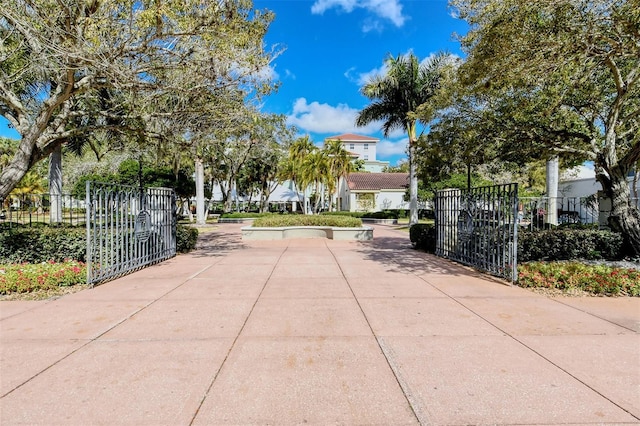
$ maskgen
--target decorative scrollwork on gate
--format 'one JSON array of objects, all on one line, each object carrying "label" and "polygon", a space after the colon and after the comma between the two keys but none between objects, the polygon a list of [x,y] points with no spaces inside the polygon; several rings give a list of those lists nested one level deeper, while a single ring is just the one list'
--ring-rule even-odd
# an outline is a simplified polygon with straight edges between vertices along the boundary
[{"label": "decorative scrollwork on gate", "polygon": [[146,266],[176,256],[176,221],[175,192],[170,188],[149,188],[142,191],[137,187],[105,183],[87,182],[86,189],[87,221],[87,283],[92,285],[115,278]]},{"label": "decorative scrollwork on gate", "polygon": [[513,281],[517,280],[517,214],[518,210],[517,183],[464,190],[452,190],[438,191],[435,200],[436,226],[436,254],[477,268]]}]

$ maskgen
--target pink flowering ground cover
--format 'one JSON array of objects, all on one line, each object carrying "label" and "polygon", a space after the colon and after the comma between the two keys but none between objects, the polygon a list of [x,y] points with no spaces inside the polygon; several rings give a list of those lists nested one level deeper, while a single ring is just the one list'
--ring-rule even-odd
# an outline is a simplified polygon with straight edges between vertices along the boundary
[{"label": "pink flowering ground cover", "polygon": [[603,265],[589,265],[578,262],[533,262],[518,265],[518,285],[526,288],[560,290],[564,292],[581,291],[592,295],[605,296],[640,296],[640,271],[634,269],[614,267]]},{"label": "pink flowering ground cover", "polygon": [[35,264],[0,264],[0,295],[7,295],[17,293],[49,292],[72,286],[81,285],[86,284],[86,264],[73,260],[68,260],[63,262],[46,262]]}]

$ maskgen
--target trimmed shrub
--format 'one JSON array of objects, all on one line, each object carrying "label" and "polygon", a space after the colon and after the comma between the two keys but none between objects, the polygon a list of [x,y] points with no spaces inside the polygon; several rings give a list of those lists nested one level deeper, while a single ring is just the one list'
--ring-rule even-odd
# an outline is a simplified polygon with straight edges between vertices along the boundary
[{"label": "trimmed shrub", "polygon": [[430,253],[435,253],[436,245],[436,227],[432,224],[415,224],[410,227],[410,240],[414,248],[417,249],[423,250]]},{"label": "trimmed shrub", "polygon": [[51,261],[61,262],[67,259],[71,259],[84,262],[86,255],[86,229],[82,227],[21,227],[0,231],[0,263],[38,263]]},{"label": "trimmed shrub", "polygon": [[[86,261],[86,227],[70,227],[66,226],[56,227],[47,226],[29,227],[20,226],[9,229],[0,230],[0,263],[4,264],[17,263],[27,263],[60,262],[70,259],[82,262]],[[198,229],[177,225],[177,251],[183,253],[193,250],[197,241]]]},{"label": "trimmed shrub", "polygon": [[252,226],[257,227],[274,227],[297,226],[318,226],[341,227],[362,227],[362,221],[358,218],[348,216],[326,215],[274,215],[274,216],[259,218],[254,221]]},{"label": "trimmed shrub", "polygon": [[340,211],[336,211],[332,212],[321,212],[320,215],[329,216],[347,216],[351,217],[360,218],[364,217],[367,213],[365,212],[360,212]]},{"label": "trimmed shrub", "polygon": [[198,229],[179,224],[177,225],[176,244],[176,249],[178,253],[186,253],[194,249],[196,245],[199,233]]},{"label": "trimmed shrub", "polygon": [[523,262],[541,260],[554,261],[552,260],[593,259],[620,260],[623,256],[623,238],[621,234],[609,231],[582,229],[566,229],[556,228],[556,229],[536,231],[520,231],[518,237],[518,261]]},{"label": "trimmed shrub", "polygon": [[221,214],[220,218],[254,218],[270,216],[276,216],[280,214],[278,213],[268,212],[262,213],[254,212],[256,213],[246,212],[232,212],[228,213],[225,213]]}]

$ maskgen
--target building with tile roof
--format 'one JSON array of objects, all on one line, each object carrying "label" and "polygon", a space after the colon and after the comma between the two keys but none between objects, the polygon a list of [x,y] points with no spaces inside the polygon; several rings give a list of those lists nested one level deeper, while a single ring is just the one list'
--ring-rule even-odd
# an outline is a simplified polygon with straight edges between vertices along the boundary
[{"label": "building with tile roof", "polygon": [[391,209],[408,209],[408,202],[404,201],[404,197],[409,184],[408,173],[351,173],[340,187],[340,193],[338,203],[338,210],[355,211],[379,211]]},{"label": "building with tile roof", "polygon": [[379,139],[361,135],[348,133],[346,134],[337,135],[325,138],[325,142],[332,140],[339,140],[342,144],[345,150],[351,153],[353,158],[365,161],[364,162],[364,170],[371,172],[381,172],[384,168],[389,166],[389,161],[377,161],[377,145]]}]

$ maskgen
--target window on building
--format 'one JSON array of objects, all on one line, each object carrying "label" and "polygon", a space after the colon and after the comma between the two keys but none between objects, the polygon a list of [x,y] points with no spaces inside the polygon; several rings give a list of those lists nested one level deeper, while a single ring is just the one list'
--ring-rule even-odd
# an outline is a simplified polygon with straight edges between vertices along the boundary
[{"label": "window on building", "polygon": [[368,143],[365,143],[364,146],[364,150],[368,150]]},{"label": "window on building", "polygon": [[368,155],[364,155],[364,160],[368,160],[368,158],[369,160]]},{"label": "window on building", "polygon": [[352,142],[349,146],[350,151],[351,150],[354,150],[355,148],[355,146]]}]

